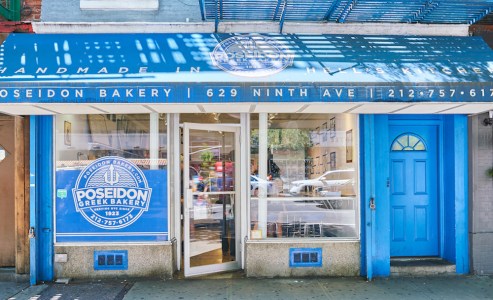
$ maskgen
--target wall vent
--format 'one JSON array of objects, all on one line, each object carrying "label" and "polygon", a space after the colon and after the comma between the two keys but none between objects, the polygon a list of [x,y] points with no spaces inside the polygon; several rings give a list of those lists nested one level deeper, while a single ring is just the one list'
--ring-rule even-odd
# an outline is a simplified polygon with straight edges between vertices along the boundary
[{"label": "wall vent", "polygon": [[290,248],[290,268],[303,267],[322,267],[322,248]]},{"label": "wall vent", "polygon": [[105,251],[94,251],[94,270],[128,270],[128,250],[107,250]]}]

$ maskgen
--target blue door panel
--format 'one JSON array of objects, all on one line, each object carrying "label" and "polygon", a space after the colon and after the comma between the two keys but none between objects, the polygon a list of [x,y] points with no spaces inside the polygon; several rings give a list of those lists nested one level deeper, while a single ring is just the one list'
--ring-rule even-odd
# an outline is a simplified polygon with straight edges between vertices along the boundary
[{"label": "blue door panel", "polygon": [[428,207],[426,206],[415,206],[414,211],[414,224],[415,226],[414,231],[414,241],[427,241],[429,240],[428,235],[428,230],[427,230],[429,225],[428,222]]},{"label": "blue door panel", "polygon": [[392,171],[391,177],[392,183],[393,181],[391,194],[394,195],[401,195],[405,194],[405,169],[406,169],[404,160],[392,160],[391,165],[391,173]]},{"label": "blue door panel", "polygon": [[401,206],[395,206],[393,207],[392,208],[392,218],[393,222],[392,227],[394,228],[392,236],[392,240],[395,241],[405,241],[405,221],[404,223],[405,217],[405,207]]},{"label": "blue door panel", "polygon": [[414,194],[417,195],[425,195],[427,194],[426,187],[427,176],[426,171],[426,160],[416,160],[414,163]]},{"label": "blue door panel", "polygon": [[[432,125],[420,125],[412,126],[394,125],[389,127],[389,149],[403,149],[390,152],[390,183],[391,228],[390,256],[435,256],[439,254],[438,226],[438,164],[437,127]],[[393,147],[394,140],[399,144]]]}]

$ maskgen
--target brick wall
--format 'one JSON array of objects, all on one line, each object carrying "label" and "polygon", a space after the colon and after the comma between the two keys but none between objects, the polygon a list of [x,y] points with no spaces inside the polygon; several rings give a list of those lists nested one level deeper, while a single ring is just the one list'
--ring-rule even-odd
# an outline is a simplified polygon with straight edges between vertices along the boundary
[{"label": "brick wall", "polygon": [[23,8],[21,12],[21,20],[24,21],[39,21],[41,17],[41,6],[42,0],[21,0],[22,6]]},{"label": "brick wall", "polygon": [[486,174],[487,169],[493,167],[493,126],[483,126],[482,121],[489,116],[485,113],[471,118],[471,143],[470,147],[471,151],[471,172],[470,227],[471,256],[472,260],[472,271],[476,274],[493,274],[493,258],[492,254],[493,246],[493,178],[488,177]]},{"label": "brick wall", "polygon": [[[42,0],[20,0],[21,2],[21,21],[28,22],[35,21],[39,21],[41,16],[41,4]],[[4,18],[4,17],[0,16],[0,22],[2,22],[9,21]]]}]

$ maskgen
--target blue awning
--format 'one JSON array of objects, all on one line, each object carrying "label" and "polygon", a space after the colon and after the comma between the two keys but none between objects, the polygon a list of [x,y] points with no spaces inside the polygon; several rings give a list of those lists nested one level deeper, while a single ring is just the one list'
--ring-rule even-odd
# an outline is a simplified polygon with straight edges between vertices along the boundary
[{"label": "blue awning", "polygon": [[103,102],[122,103],[191,103],[260,102],[491,102],[493,90],[493,52],[480,37],[367,36],[273,34],[269,35],[195,34],[11,34],[0,48],[0,103],[99,103]]}]

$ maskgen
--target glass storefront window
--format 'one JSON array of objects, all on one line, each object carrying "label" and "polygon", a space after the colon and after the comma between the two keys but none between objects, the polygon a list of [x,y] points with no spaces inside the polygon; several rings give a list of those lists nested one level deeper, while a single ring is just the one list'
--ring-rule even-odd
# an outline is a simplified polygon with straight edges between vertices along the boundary
[{"label": "glass storefront window", "polygon": [[168,218],[167,127],[166,114],[147,114],[71,115],[60,115],[56,117],[55,139],[56,189],[55,210],[56,242],[131,242],[164,241],[169,240],[168,231]]},{"label": "glass storefront window", "polygon": [[[263,116],[260,114],[251,116],[251,169],[250,184],[251,205],[250,210],[252,238],[320,238],[324,237],[355,238],[359,237],[358,224],[358,174],[357,153],[358,129],[357,116],[346,114],[268,114]],[[267,160],[262,163],[261,158]]]},{"label": "glass storefront window", "polygon": [[[100,115],[62,115],[56,117],[56,155],[57,169],[81,169],[96,159],[107,156],[117,156],[130,160],[142,169],[158,168],[163,169],[167,167],[167,130],[166,115],[160,114],[156,116],[157,135],[154,140],[158,144],[151,147],[151,116],[147,114],[114,114]],[[156,151],[151,159],[151,151]]]}]

